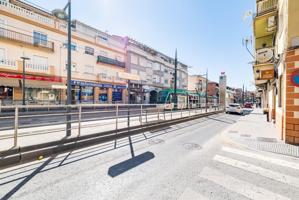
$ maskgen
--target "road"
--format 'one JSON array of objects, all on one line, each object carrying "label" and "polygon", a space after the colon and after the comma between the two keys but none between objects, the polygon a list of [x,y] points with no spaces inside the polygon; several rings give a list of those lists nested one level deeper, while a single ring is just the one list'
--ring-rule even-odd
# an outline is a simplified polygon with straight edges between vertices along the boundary
[{"label": "road", "polygon": [[0,171],[0,198],[5,199],[28,199],[32,200],[39,199],[107,199],[111,200],[136,199],[140,200],[145,199],[176,199],[180,200],[231,199],[235,200],[256,199],[299,199],[299,164],[298,160],[280,155],[253,151],[228,143],[220,133],[238,121],[241,116],[220,114],[173,126],[167,129],[146,133],[129,138],[125,138],[116,142],[111,142],[54,156],[46,159],[13,167]]}]

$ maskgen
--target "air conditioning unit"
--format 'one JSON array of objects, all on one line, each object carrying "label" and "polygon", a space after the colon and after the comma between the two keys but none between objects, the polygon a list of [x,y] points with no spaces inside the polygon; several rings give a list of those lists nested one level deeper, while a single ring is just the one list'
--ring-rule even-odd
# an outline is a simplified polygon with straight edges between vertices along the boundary
[{"label": "air conditioning unit", "polygon": [[276,17],[274,16],[272,16],[268,18],[268,22],[267,31],[270,32],[274,31],[276,28]]}]

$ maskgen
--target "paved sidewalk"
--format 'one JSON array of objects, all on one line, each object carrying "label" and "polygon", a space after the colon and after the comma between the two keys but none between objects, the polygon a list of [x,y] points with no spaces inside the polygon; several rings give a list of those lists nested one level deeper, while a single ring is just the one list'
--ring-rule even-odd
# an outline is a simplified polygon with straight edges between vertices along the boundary
[{"label": "paved sidewalk", "polygon": [[223,132],[223,136],[233,142],[247,147],[253,149],[271,152],[295,157],[299,157],[299,146],[292,145],[284,143],[285,142],[281,140],[279,131],[275,128],[275,124],[266,121],[266,115],[263,114],[261,109],[254,109],[251,113],[240,118],[236,123],[231,126],[225,131]]}]

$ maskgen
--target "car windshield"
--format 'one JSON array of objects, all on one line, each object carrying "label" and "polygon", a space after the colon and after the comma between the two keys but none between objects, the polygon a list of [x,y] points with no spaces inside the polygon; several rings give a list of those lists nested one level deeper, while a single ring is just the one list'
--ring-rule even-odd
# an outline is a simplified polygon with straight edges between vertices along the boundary
[{"label": "car windshield", "polygon": [[237,104],[231,104],[228,106],[233,107],[239,107],[241,105]]}]

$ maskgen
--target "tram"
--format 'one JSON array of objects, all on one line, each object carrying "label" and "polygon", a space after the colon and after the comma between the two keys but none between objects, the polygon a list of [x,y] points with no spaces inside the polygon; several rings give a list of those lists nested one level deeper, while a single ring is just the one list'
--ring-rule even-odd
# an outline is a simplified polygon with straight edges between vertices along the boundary
[{"label": "tram", "polygon": [[[194,108],[205,107],[205,95],[203,94],[193,93],[186,90],[178,89],[177,90],[177,108],[181,109]],[[165,89],[167,90],[163,90],[158,93],[158,104],[162,104],[163,105],[165,109],[170,110],[174,108],[174,102],[173,104],[174,98],[174,90],[172,89]]]}]

